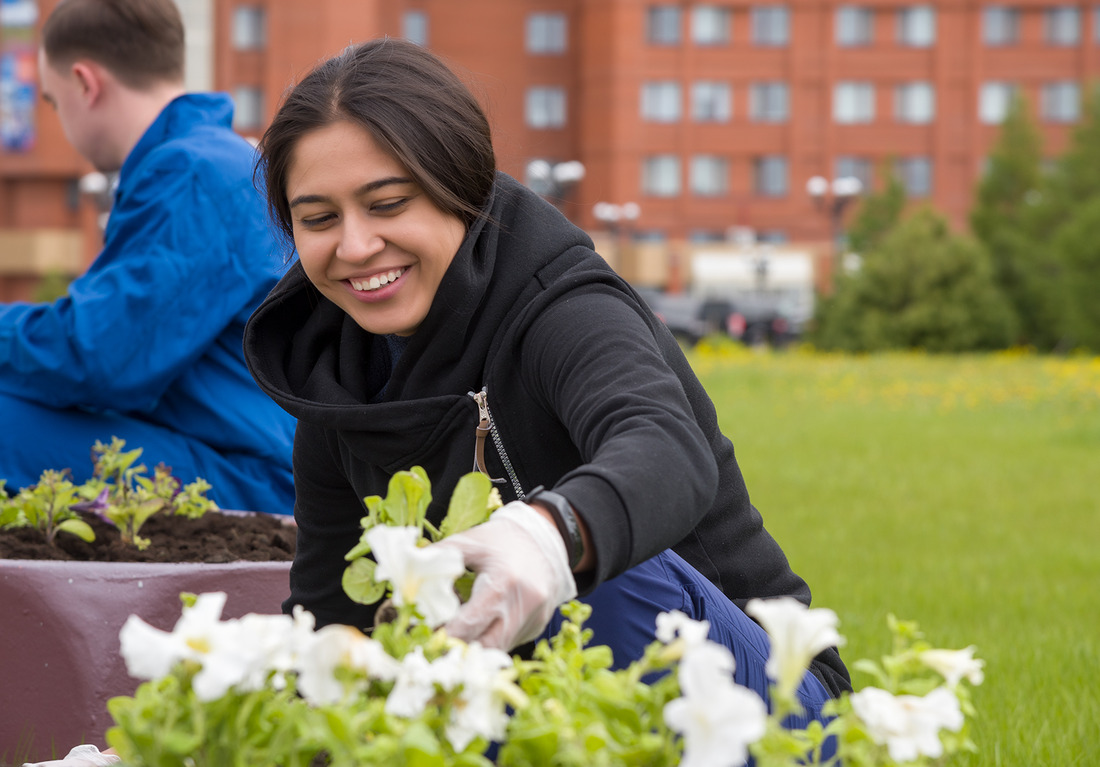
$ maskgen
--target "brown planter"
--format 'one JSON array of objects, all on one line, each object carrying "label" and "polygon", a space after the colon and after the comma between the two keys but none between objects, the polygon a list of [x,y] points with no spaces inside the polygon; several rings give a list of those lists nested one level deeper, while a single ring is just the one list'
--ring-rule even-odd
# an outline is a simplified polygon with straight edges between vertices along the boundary
[{"label": "brown planter", "polygon": [[239,617],[247,613],[279,613],[281,602],[287,595],[290,562],[175,563],[169,564],[0,560],[0,765],[15,763],[17,759],[43,760],[62,757],[72,746],[87,742],[104,747],[104,733],[111,724],[105,702],[113,696],[132,694],[140,682],[130,677],[119,654],[119,631],[132,613],[161,629],[170,630],[181,616],[180,592],[225,591],[228,596],[223,618]]}]

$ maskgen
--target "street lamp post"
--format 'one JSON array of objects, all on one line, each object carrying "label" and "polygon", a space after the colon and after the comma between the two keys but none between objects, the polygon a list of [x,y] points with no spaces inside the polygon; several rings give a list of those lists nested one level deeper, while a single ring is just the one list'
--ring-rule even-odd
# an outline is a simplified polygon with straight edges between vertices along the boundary
[{"label": "street lamp post", "polygon": [[634,265],[625,263],[630,259],[627,247],[633,238],[633,226],[640,216],[640,206],[635,202],[629,202],[618,204],[602,201],[596,203],[593,208],[593,216],[606,227],[611,234],[615,244],[615,252],[619,265],[619,269],[628,272],[633,269]]},{"label": "street lamp post", "polygon": [[862,193],[863,184],[858,178],[851,176],[840,177],[830,181],[822,176],[814,176],[807,181],[806,189],[818,210],[825,212],[830,220],[832,241],[835,255],[841,256],[847,245],[843,219],[844,213],[854,200]]},{"label": "street lamp post", "polygon": [[580,162],[575,160],[557,163],[552,163],[542,159],[537,159],[529,162],[526,168],[526,184],[536,193],[555,204],[563,200],[568,193],[585,175],[585,166]]}]

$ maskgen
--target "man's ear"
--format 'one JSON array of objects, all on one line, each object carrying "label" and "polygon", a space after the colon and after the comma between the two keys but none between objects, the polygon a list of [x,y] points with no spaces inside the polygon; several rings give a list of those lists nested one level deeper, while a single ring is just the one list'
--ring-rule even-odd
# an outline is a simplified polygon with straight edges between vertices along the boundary
[{"label": "man's ear", "polygon": [[102,97],[104,84],[103,70],[93,62],[85,60],[78,60],[71,65],[70,71],[72,76],[80,87],[82,95],[87,106],[95,105]]}]

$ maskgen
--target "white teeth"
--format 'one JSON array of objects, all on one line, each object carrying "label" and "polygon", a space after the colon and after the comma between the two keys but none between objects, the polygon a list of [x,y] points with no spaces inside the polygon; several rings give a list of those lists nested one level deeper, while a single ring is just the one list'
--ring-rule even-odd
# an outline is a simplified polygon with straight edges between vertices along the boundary
[{"label": "white teeth", "polygon": [[373,276],[367,280],[359,280],[353,279],[349,281],[355,290],[362,291],[372,291],[392,282],[399,278],[407,269],[401,268],[382,274]]}]

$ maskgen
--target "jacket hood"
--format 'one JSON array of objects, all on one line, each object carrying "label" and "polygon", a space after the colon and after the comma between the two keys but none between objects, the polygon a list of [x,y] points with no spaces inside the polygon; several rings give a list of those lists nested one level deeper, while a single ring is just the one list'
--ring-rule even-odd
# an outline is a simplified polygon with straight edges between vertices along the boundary
[{"label": "jacket hood", "polygon": [[567,220],[558,210],[507,175],[500,173],[481,216],[472,224],[443,279],[426,317],[390,374],[382,401],[370,403],[377,389],[370,382],[371,365],[384,358],[384,340],[364,330],[310,284],[299,262],[295,263],[248,322],[245,334],[245,352],[251,373],[262,389],[293,416],[338,430],[391,435],[399,423],[401,432],[431,430],[442,413],[482,385],[483,368],[498,331],[511,322],[517,307],[542,290],[536,275],[570,249],[594,258],[591,239]]}]

